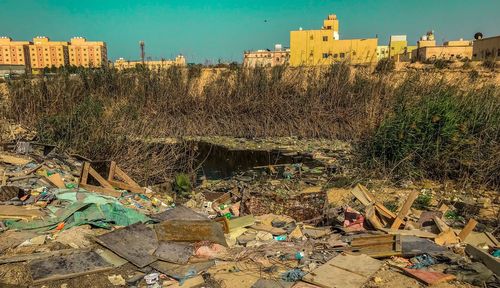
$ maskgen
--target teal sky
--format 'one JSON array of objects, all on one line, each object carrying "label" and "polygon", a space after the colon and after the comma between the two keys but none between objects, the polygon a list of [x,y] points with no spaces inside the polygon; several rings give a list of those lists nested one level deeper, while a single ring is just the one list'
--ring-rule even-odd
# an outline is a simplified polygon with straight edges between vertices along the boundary
[{"label": "teal sky", "polygon": [[390,35],[407,34],[410,43],[415,43],[419,36],[430,30],[435,30],[437,41],[462,38],[471,39],[477,30],[488,36],[500,35],[500,0],[331,0],[303,1],[289,0],[274,1],[254,0],[250,1],[232,0],[150,0],[0,0],[0,36],[9,36],[17,40],[28,40],[38,35],[48,36],[54,40],[68,40],[73,36],[83,36],[90,40],[101,40],[107,42],[109,59],[121,58],[139,59],[138,40],[144,40],[146,44],[146,55],[154,59],[171,58],[180,53],[184,54],[189,62],[217,61],[217,59],[241,61],[243,50],[272,48],[275,43],[281,43],[285,46],[289,46],[289,31],[300,28],[315,29],[321,27],[323,19],[330,13],[336,13],[340,21],[340,39],[379,36],[379,45],[386,44]]}]

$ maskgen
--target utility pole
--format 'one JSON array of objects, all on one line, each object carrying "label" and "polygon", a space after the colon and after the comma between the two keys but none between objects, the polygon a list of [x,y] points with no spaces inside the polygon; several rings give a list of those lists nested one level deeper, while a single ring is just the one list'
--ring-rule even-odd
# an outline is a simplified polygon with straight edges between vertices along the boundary
[{"label": "utility pole", "polygon": [[145,60],[145,45],[144,41],[141,40],[139,43],[141,52],[141,61],[144,66]]}]

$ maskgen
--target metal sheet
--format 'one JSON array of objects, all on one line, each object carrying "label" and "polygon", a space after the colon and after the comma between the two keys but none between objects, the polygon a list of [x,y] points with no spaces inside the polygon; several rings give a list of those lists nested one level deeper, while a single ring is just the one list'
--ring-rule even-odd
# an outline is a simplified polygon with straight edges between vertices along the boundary
[{"label": "metal sheet", "polygon": [[159,244],[155,233],[152,229],[141,223],[137,223],[132,225],[131,225],[97,237],[96,240],[102,245],[111,250],[120,256],[126,259],[138,267],[144,267],[158,259],[153,254]]},{"label": "metal sheet", "polygon": [[191,256],[192,256],[194,252],[194,248],[192,244],[184,242],[161,242],[158,247],[154,254],[158,259],[169,262],[180,264],[186,264]]},{"label": "metal sheet", "polygon": [[154,225],[158,240],[163,241],[189,242],[208,241],[226,246],[227,244],[225,239],[222,225],[216,222],[209,220],[202,221],[198,220],[168,220]]},{"label": "metal sheet", "polygon": [[85,274],[109,270],[113,268],[112,266],[96,253],[93,251],[87,251],[60,256],[56,256],[44,259],[30,261],[29,266],[34,283],[70,278]]}]

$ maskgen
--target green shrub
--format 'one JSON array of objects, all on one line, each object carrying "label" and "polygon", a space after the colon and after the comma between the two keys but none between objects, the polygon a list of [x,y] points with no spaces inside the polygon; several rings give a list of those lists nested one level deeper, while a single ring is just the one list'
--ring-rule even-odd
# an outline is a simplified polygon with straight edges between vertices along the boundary
[{"label": "green shrub", "polygon": [[433,60],[433,64],[436,69],[444,69],[449,68],[449,67],[452,62],[453,61],[442,59],[438,59],[434,61]]}]

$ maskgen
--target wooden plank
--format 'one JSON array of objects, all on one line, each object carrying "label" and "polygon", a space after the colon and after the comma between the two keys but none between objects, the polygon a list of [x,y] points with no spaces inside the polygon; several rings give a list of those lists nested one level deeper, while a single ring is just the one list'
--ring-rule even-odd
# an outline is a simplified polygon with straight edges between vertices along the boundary
[{"label": "wooden plank", "polygon": [[94,169],[90,166],[89,169],[89,174],[95,179],[99,182],[99,184],[105,188],[114,189],[114,187],[108,182]]},{"label": "wooden plank", "polygon": [[468,244],[465,249],[465,252],[472,258],[480,261],[489,269],[498,276],[500,276],[500,260],[490,255],[486,252],[472,245]]},{"label": "wooden plank", "polygon": [[251,226],[255,224],[255,220],[252,214],[240,217],[231,219],[227,221],[227,224],[229,233],[237,229],[246,227]]},{"label": "wooden plank", "polygon": [[459,243],[459,239],[456,235],[454,231],[452,229],[448,229],[448,230],[441,232],[434,240],[436,244],[441,245],[449,245]]},{"label": "wooden plank", "polygon": [[380,229],[384,227],[377,215],[376,215],[374,206],[371,204],[370,204],[365,207],[365,216],[366,218],[375,229]]},{"label": "wooden plank", "polygon": [[381,228],[383,229],[378,229],[392,235],[410,236],[414,236],[424,238],[428,238],[433,239],[437,237],[437,235],[433,233],[421,230],[416,230],[418,229],[412,230],[397,230],[385,228]]},{"label": "wooden plank", "polygon": [[136,193],[143,193],[145,192],[145,188],[133,186],[131,186],[125,183],[114,180],[108,180],[108,181],[112,186],[125,190]]},{"label": "wooden plank", "polygon": [[58,172],[47,177],[46,178],[53,184],[58,188],[66,188],[65,184],[60,174]]},{"label": "wooden plank", "polygon": [[24,206],[2,205],[0,205],[0,219],[11,219],[32,220],[37,218],[41,218],[46,214],[42,213],[39,209],[28,209]]},{"label": "wooden plank", "polygon": [[393,212],[388,209],[383,205],[377,202],[374,203],[376,204],[374,204],[380,214],[385,217],[391,219],[391,220],[396,218],[397,217]]},{"label": "wooden plank", "polygon": [[473,230],[478,223],[475,219],[470,219],[464,228],[459,234],[458,236],[462,242],[463,241],[467,238],[467,237]]},{"label": "wooden plank", "polygon": [[357,184],[351,191],[352,194],[365,206],[369,205],[370,203],[374,202],[375,199],[371,197],[371,195],[363,185],[359,184]]},{"label": "wooden plank", "polygon": [[139,184],[137,183],[124,172],[121,168],[116,165],[115,166],[115,176],[117,176],[119,177],[129,185],[134,187],[141,188]]},{"label": "wooden plank", "polygon": [[10,155],[1,153],[3,154],[0,154],[0,162],[3,162],[8,164],[17,165],[23,166],[33,161],[30,159],[23,158]]},{"label": "wooden plank", "polygon": [[121,197],[122,193],[122,192],[116,190],[92,185],[79,183],[79,187],[84,189],[88,191],[100,193],[106,195],[107,195],[118,198]]},{"label": "wooden plank", "polygon": [[87,184],[88,179],[88,175],[90,166],[90,163],[88,162],[84,162],[82,167],[81,174],[79,181],[79,184]]},{"label": "wooden plank", "polygon": [[398,214],[396,218],[391,226],[391,229],[399,229],[399,228],[403,223],[404,219],[410,210],[411,206],[418,196],[420,192],[418,191],[412,191],[406,200]]},{"label": "wooden plank", "polygon": [[436,217],[433,217],[434,222],[436,226],[439,230],[440,232],[444,232],[449,230],[451,229],[441,218],[434,216]]},{"label": "wooden plank", "polygon": [[111,161],[110,164],[110,168],[108,176],[108,181],[110,181],[114,179],[116,164],[116,162],[115,161]]}]

